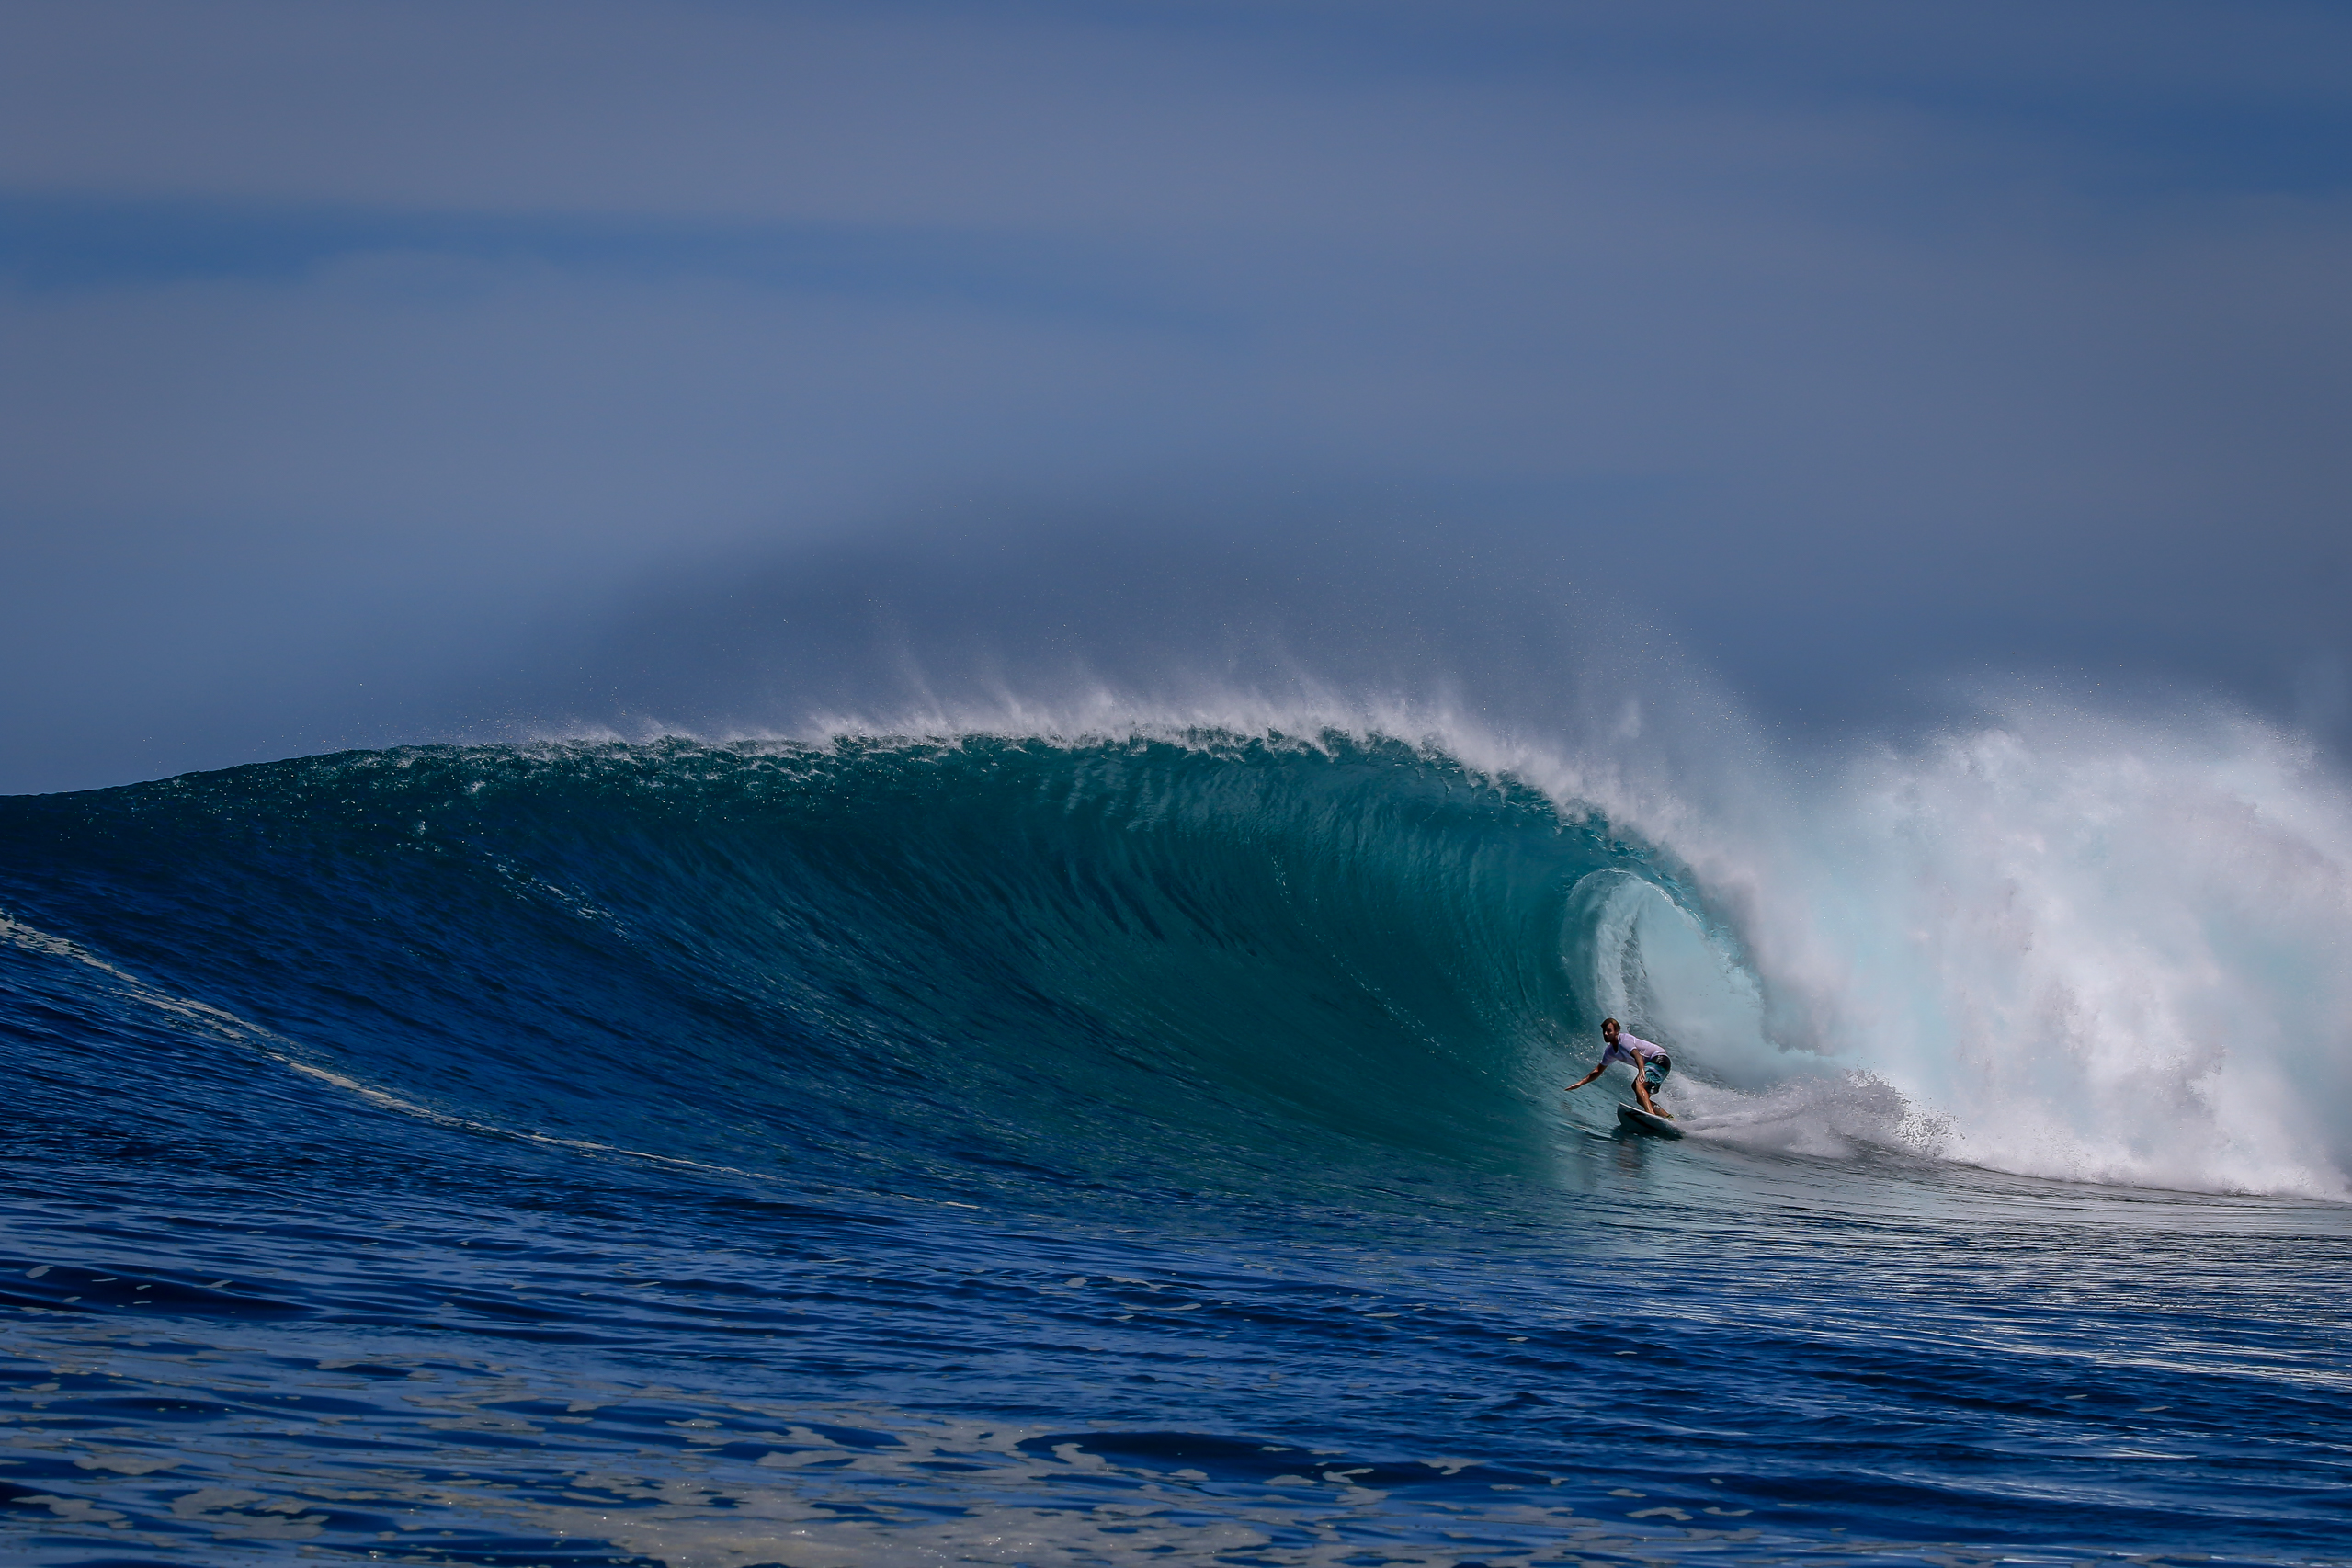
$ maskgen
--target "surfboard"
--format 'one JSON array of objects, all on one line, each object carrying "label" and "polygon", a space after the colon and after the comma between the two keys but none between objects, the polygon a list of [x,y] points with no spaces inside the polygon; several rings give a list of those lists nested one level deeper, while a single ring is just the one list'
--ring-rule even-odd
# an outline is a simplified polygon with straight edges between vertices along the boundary
[{"label": "surfboard", "polygon": [[1684,1131],[1672,1120],[1642,1110],[1635,1106],[1619,1102],[1618,1106],[1618,1115],[1620,1124],[1633,1131],[1676,1139],[1684,1137]]}]

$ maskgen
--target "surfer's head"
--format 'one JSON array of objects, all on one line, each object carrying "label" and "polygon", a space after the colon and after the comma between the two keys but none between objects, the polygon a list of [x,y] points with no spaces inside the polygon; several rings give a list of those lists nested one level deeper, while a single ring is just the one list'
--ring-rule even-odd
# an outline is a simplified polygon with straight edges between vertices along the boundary
[{"label": "surfer's head", "polygon": [[1613,1044],[1616,1040],[1621,1027],[1615,1017],[1606,1017],[1602,1022],[1601,1028],[1605,1040]]}]

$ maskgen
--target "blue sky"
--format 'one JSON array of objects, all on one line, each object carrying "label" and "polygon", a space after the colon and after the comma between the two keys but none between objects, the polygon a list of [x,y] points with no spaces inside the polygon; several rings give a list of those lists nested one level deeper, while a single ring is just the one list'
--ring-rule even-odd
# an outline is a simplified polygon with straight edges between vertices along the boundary
[{"label": "blue sky", "polygon": [[[12,6],[0,14],[0,790],[72,788],[297,752],[648,710],[758,721],[877,653],[871,627],[956,619],[955,661],[994,645],[1017,667],[1048,605],[1076,606],[1056,650],[1140,681],[1196,627],[1276,636],[1341,679],[1399,679],[1362,627],[1411,621],[1415,657],[1457,678],[1537,599],[1595,636],[1627,629],[1721,675],[1769,722],[1809,735],[1923,722],[1954,676],[2045,677],[2234,700],[2344,739],[2352,533],[2352,10],[2316,6],[624,6],[230,4]],[[1530,648],[1519,680],[1577,653]]]}]

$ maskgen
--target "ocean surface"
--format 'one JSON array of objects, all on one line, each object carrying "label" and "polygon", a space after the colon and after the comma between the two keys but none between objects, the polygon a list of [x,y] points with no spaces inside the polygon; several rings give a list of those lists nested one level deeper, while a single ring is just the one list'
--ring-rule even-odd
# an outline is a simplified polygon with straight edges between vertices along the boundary
[{"label": "ocean surface", "polygon": [[[2026,722],[1953,736],[1755,791],[1673,788],[1618,761],[1358,727],[423,748],[308,758],[82,794],[0,799],[0,1038],[7,1105],[0,1290],[0,1560],[49,1565],[1012,1563],[2352,1562],[2352,818],[2324,765],[2253,731],[2198,743]],[[1606,1012],[1673,1050],[1679,1142],[1620,1131],[1623,1070],[1577,1092]]]}]

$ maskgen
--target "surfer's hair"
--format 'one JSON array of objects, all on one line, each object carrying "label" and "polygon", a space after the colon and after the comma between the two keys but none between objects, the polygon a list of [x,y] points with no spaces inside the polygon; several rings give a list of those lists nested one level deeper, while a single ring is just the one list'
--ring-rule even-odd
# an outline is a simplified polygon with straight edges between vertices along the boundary
[{"label": "surfer's hair", "polygon": [[1622,1026],[1618,1019],[1611,1017],[1604,1017],[1601,1027],[1605,1029],[1611,1026],[1616,1026],[1621,1029]]}]

